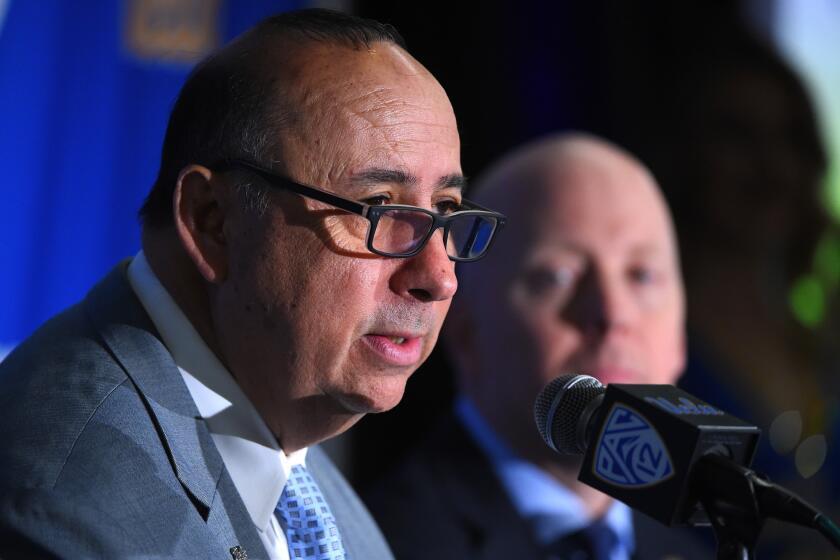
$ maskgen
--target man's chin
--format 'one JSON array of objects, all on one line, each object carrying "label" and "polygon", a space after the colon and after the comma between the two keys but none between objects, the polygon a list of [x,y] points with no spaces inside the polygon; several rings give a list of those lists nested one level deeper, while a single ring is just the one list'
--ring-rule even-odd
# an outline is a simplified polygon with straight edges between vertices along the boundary
[{"label": "man's chin", "polygon": [[405,381],[393,380],[388,383],[378,383],[373,386],[363,388],[367,390],[343,393],[336,398],[344,409],[352,414],[374,414],[388,411],[397,406],[402,399],[405,389]]}]

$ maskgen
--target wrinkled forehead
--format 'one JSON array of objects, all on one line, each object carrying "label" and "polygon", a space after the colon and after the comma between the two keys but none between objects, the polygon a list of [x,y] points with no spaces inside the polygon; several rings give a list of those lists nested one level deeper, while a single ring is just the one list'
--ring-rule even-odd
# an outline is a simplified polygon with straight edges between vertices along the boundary
[{"label": "wrinkled forehead", "polygon": [[289,68],[283,72],[280,82],[283,96],[302,124],[311,124],[344,114],[352,114],[361,120],[369,120],[372,124],[409,109],[416,111],[427,120],[444,122],[455,119],[451,106],[443,89],[430,73],[404,50],[393,44],[380,42],[373,44],[372,49],[354,49],[339,45],[317,43],[299,49],[295,56],[289,58]]},{"label": "wrinkled forehead", "polygon": [[[459,153],[460,149],[454,113],[447,97],[441,86],[427,70],[398,46],[388,43],[375,43],[371,49],[351,49],[347,47],[323,44],[311,45],[297,56],[284,76],[282,90],[291,114],[289,134],[281,139],[294,152],[304,152],[315,158],[338,158],[344,161],[356,161],[355,165],[397,165],[401,162],[386,161],[397,155],[411,159],[412,152],[423,152],[422,146],[430,144],[445,158]],[[411,167],[412,162],[406,160],[405,167]]]}]

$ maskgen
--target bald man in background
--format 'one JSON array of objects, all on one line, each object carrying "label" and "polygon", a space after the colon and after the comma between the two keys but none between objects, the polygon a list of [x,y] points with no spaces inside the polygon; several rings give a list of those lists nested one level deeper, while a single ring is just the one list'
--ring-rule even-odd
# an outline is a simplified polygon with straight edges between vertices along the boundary
[{"label": "bald man in background", "polygon": [[576,480],[581,458],[558,456],[543,443],[534,424],[532,408],[536,395],[551,380],[564,373],[586,373],[605,383],[675,383],[685,363],[684,300],[676,243],[669,212],[653,178],[642,164],[615,145],[581,133],[542,138],[506,156],[479,180],[474,194],[480,204],[496,207],[509,216],[512,226],[483,263],[459,271],[460,292],[444,330],[444,341],[456,367],[459,393],[453,410],[403,464],[365,497],[398,558],[475,559],[508,558],[620,559],[707,558],[710,551],[698,550],[696,537],[660,525]]}]

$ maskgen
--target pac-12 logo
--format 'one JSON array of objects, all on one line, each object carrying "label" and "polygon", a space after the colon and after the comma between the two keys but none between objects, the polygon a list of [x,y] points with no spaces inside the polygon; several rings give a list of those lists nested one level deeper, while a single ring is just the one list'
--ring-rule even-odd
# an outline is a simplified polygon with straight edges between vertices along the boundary
[{"label": "pac-12 logo", "polygon": [[615,404],[609,414],[595,452],[594,474],[606,482],[616,486],[635,488],[655,485],[671,477],[674,471],[668,451],[656,430],[642,415],[626,405]]}]

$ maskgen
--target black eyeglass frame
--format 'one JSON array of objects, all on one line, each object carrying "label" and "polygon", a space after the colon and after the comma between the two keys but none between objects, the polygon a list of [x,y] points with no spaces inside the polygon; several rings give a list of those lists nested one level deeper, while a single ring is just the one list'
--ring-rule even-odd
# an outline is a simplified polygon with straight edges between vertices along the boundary
[{"label": "black eyeglass frame", "polygon": [[[474,215],[496,220],[487,245],[479,255],[472,257],[460,257],[447,254],[450,260],[457,262],[470,262],[478,260],[487,254],[498,232],[504,227],[507,218],[502,214],[483,207],[463,198],[460,205],[470,207],[447,215],[441,215],[424,208],[408,205],[391,204],[383,205],[370,205],[345,198],[321,189],[301,184],[254,163],[240,159],[230,159],[221,161],[210,167],[216,171],[223,172],[239,167],[255,173],[273,187],[290,191],[308,198],[320,201],[348,212],[359,215],[368,220],[370,224],[366,238],[366,248],[371,252],[381,256],[393,258],[408,258],[419,254],[437,229],[443,228],[444,244],[448,241],[450,224],[457,216]],[[392,253],[379,250],[373,246],[373,239],[381,214],[396,210],[419,212],[432,217],[432,223],[426,235],[417,242],[417,247],[409,252]]]}]

